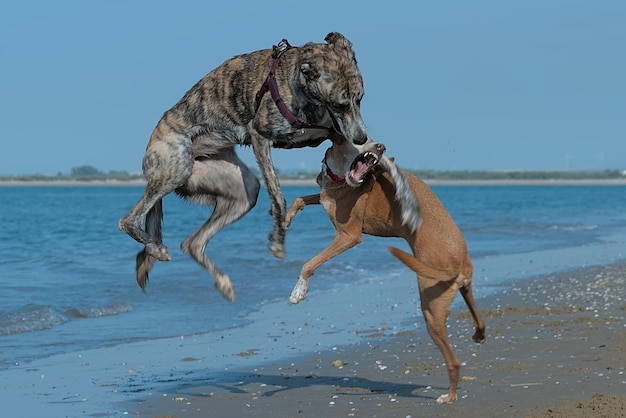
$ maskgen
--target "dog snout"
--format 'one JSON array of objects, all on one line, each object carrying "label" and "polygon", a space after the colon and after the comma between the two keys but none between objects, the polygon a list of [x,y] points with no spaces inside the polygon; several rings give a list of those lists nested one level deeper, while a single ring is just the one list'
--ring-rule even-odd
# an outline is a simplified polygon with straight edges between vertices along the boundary
[{"label": "dog snout", "polygon": [[330,111],[333,121],[335,130],[342,134],[347,139],[356,145],[362,145],[366,143],[368,139],[367,130],[359,113],[352,114],[337,118]]}]

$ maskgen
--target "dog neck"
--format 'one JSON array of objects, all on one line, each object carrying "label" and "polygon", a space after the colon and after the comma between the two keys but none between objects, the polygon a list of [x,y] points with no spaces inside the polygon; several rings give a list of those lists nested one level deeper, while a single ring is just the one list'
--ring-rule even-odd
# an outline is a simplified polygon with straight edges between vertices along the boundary
[{"label": "dog neck", "polygon": [[287,40],[283,39],[279,44],[273,46],[272,65],[268,75],[260,89],[257,93],[255,99],[255,114],[260,106],[263,96],[269,91],[272,98],[280,112],[293,128],[298,129],[322,129],[330,131],[334,131],[334,127],[329,127],[302,122],[290,111],[280,95],[274,74],[279,58],[288,50],[295,47],[291,46]]},{"label": "dog neck", "polygon": [[346,184],[346,179],[337,175],[334,173],[332,171],[328,166],[325,159],[322,163],[322,169],[328,178],[332,181],[339,184]]},{"label": "dog neck", "polygon": [[322,172],[333,182],[339,184],[346,184],[346,179],[343,177],[341,177],[334,173],[330,167],[328,166],[327,161],[329,152],[332,150],[332,147],[326,150],[324,157],[322,161]]}]

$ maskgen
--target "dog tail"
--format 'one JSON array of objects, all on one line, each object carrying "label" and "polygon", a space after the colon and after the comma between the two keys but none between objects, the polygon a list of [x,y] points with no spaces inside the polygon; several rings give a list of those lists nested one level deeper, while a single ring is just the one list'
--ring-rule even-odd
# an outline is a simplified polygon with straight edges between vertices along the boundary
[{"label": "dog tail", "polygon": [[[163,218],[162,201],[160,198],[146,215],[145,225],[147,233],[155,238],[157,243],[162,243],[162,222]],[[155,262],[155,257],[148,254],[145,248],[136,255],[136,276],[137,282],[142,290],[144,291],[148,281],[149,273]]]},{"label": "dog tail", "polygon": [[432,279],[438,281],[447,281],[457,278],[455,277],[459,274],[450,270],[442,270],[427,265],[416,258],[412,255],[400,249],[390,246],[388,249],[392,255],[393,255],[419,276],[425,278]]},{"label": "dog tail", "polygon": [[412,233],[413,233],[420,227],[422,220],[418,204],[414,195],[404,175],[392,160],[383,155],[380,161],[381,166],[392,175],[391,176],[396,188],[396,199],[399,203],[401,208],[402,225],[407,225]]}]

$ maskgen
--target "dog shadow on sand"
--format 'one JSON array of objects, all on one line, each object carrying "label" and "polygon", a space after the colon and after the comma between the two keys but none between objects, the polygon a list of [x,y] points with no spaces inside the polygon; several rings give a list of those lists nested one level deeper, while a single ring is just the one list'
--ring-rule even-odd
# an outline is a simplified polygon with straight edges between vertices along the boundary
[{"label": "dog shadow on sand", "polygon": [[140,393],[154,390],[165,393],[173,397],[217,399],[239,399],[244,400],[248,397],[260,397],[269,398],[278,396],[299,398],[297,391],[311,389],[316,394],[312,396],[328,398],[333,395],[346,396],[355,396],[359,399],[388,396],[410,398],[417,400],[433,401],[442,393],[446,391],[448,387],[440,387],[418,384],[393,382],[385,378],[378,380],[362,377],[352,376],[307,374],[297,375],[233,372],[226,371],[217,376],[213,373],[209,376],[193,376],[194,372],[188,372],[179,377],[170,376],[166,379],[156,379],[157,383],[177,383],[172,387],[156,387],[148,388],[142,385],[136,385],[128,388],[128,392]]}]

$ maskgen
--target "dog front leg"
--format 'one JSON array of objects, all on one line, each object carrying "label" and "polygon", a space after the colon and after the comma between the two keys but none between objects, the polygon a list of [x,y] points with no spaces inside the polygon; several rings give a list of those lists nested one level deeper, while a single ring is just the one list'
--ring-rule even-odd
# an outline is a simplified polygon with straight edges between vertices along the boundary
[{"label": "dog front leg", "polygon": [[256,160],[263,176],[264,180],[271,202],[271,212],[273,219],[273,225],[272,230],[269,236],[269,248],[273,255],[281,259],[285,259],[285,253],[284,244],[286,232],[285,224],[286,206],[286,202],[281,190],[277,176],[271,158],[269,140],[261,136],[251,128],[251,141]]},{"label": "dog front leg", "polygon": [[292,291],[288,302],[291,304],[296,304],[305,299],[308,291],[308,282],[310,277],[314,274],[315,270],[327,261],[336,256],[359,244],[363,240],[361,235],[356,236],[348,235],[343,232],[338,231],[332,243],[325,249],[306,263],[302,267],[297,283]]},{"label": "dog front leg", "polygon": [[296,198],[292,204],[286,215],[285,222],[285,228],[289,228],[293,219],[299,210],[303,210],[308,205],[320,204],[320,194],[311,195],[303,196]]}]

